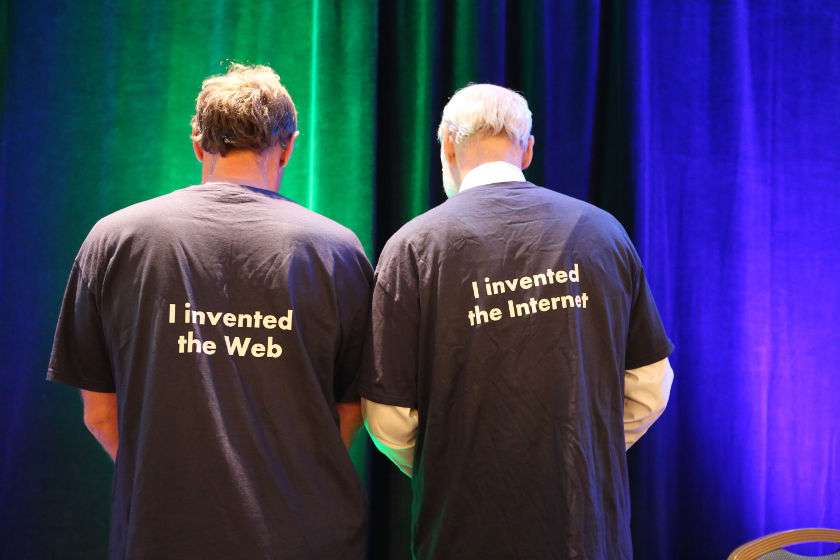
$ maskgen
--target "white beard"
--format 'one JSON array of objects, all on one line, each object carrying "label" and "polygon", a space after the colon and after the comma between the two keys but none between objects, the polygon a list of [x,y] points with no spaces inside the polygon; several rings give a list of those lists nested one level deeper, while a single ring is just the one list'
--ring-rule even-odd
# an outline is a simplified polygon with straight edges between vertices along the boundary
[{"label": "white beard", "polygon": [[440,153],[443,187],[448,199],[458,193],[459,187],[454,178],[444,155],[443,149],[441,149]]}]

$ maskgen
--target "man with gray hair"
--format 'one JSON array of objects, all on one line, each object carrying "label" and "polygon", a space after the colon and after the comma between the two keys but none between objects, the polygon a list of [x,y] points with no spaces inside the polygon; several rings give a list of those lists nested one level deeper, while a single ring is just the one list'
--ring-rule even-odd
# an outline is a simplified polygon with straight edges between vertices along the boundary
[{"label": "man with gray hair", "polygon": [[75,258],[58,321],[48,377],[82,390],[85,424],[115,461],[109,554],[111,558],[244,559],[268,558],[357,559],[365,556],[366,526],[365,500],[346,448],[361,423],[356,380],[370,354],[365,351],[372,277],[371,268],[357,238],[349,230],[282,197],[276,192],[298,136],[296,106],[271,68],[232,64],[227,73],[204,80],[192,122],[193,148],[202,165],[202,183],[126,208],[97,222]]},{"label": "man with gray hair", "polygon": [[611,560],[632,558],[626,451],[665,409],[673,375],[667,358],[672,349],[651,296],[638,255],[622,227],[611,215],[589,204],[528,183],[522,173],[532,160],[531,113],[523,96],[499,86],[478,83],[458,91],[446,105],[439,129],[443,182],[449,200],[405,225],[385,244],[375,274],[372,319],[374,368],[360,383],[364,420],[378,448],[412,479],[412,555],[417,558],[571,558]]}]

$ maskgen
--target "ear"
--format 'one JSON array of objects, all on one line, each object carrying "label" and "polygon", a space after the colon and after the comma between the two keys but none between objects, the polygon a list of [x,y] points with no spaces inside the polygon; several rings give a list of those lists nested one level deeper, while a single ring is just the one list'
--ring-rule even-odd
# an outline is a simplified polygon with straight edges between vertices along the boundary
[{"label": "ear", "polygon": [[296,131],[287,143],[286,147],[281,150],[279,162],[279,166],[283,167],[287,165],[293,151],[296,138],[299,136],[299,131]]},{"label": "ear", "polygon": [[535,138],[532,134],[529,138],[528,145],[526,149],[523,154],[521,167],[523,170],[527,169],[530,165],[532,161],[533,157],[533,150],[535,142]]},{"label": "ear", "polygon": [[455,163],[455,144],[451,134],[448,130],[443,136],[443,149],[444,155],[448,163],[451,165]]},{"label": "ear", "polygon": [[194,141],[193,140],[192,146],[193,144],[193,149],[196,157],[198,161],[203,162],[204,157],[205,153],[198,143]]}]

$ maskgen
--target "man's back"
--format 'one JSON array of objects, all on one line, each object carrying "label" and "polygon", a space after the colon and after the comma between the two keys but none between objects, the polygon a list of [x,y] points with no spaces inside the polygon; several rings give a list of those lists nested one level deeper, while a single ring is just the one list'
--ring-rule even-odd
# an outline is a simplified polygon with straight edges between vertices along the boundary
[{"label": "man's back", "polygon": [[364,498],[339,433],[335,403],[356,398],[354,380],[362,363],[370,284],[370,267],[357,240],[348,230],[271,192],[233,184],[205,183],[136,205],[100,220],[79,252],[65,298],[49,375],[88,390],[118,393],[120,445],[116,466],[111,536],[111,557],[226,558],[354,558],[363,555],[365,532]]},{"label": "man's back", "polygon": [[[463,192],[402,228],[384,249],[377,270],[373,325],[377,348],[376,375],[361,391],[371,401],[417,409],[420,416],[414,474],[414,553],[421,558],[629,558],[632,554],[622,412],[624,369],[642,366],[667,356],[671,349],[649,295],[638,258],[622,228],[611,216],[587,204],[524,182],[483,185]],[[381,331],[383,323],[399,337]]]}]

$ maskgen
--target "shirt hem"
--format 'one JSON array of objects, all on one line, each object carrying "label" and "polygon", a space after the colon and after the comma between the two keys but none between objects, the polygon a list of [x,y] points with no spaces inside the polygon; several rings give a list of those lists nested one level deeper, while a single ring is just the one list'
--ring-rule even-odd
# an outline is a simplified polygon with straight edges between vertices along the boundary
[{"label": "shirt hem", "polygon": [[646,355],[643,358],[637,359],[632,362],[625,362],[625,370],[635,369],[650,365],[669,357],[674,352],[674,346],[672,342],[668,341],[667,344],[656,351]]},{"label": "shirt hem", "polygon": [[367,400],[375,402],[380,404],[392,406],[399,406],[413,409],[417,409],[416,399],[405,398],[389,395],[363,387],[359,387],[359,395]]},{"label": "shirt hem", "polygon": [[80,389],[94,392],[107,393],[115,393],[116,391],[114,385],[100,385],[76,380],[72,380],[62,376],[59,371],[52,368],[48,368],[47,372],[46,381],[55,382]]}]

